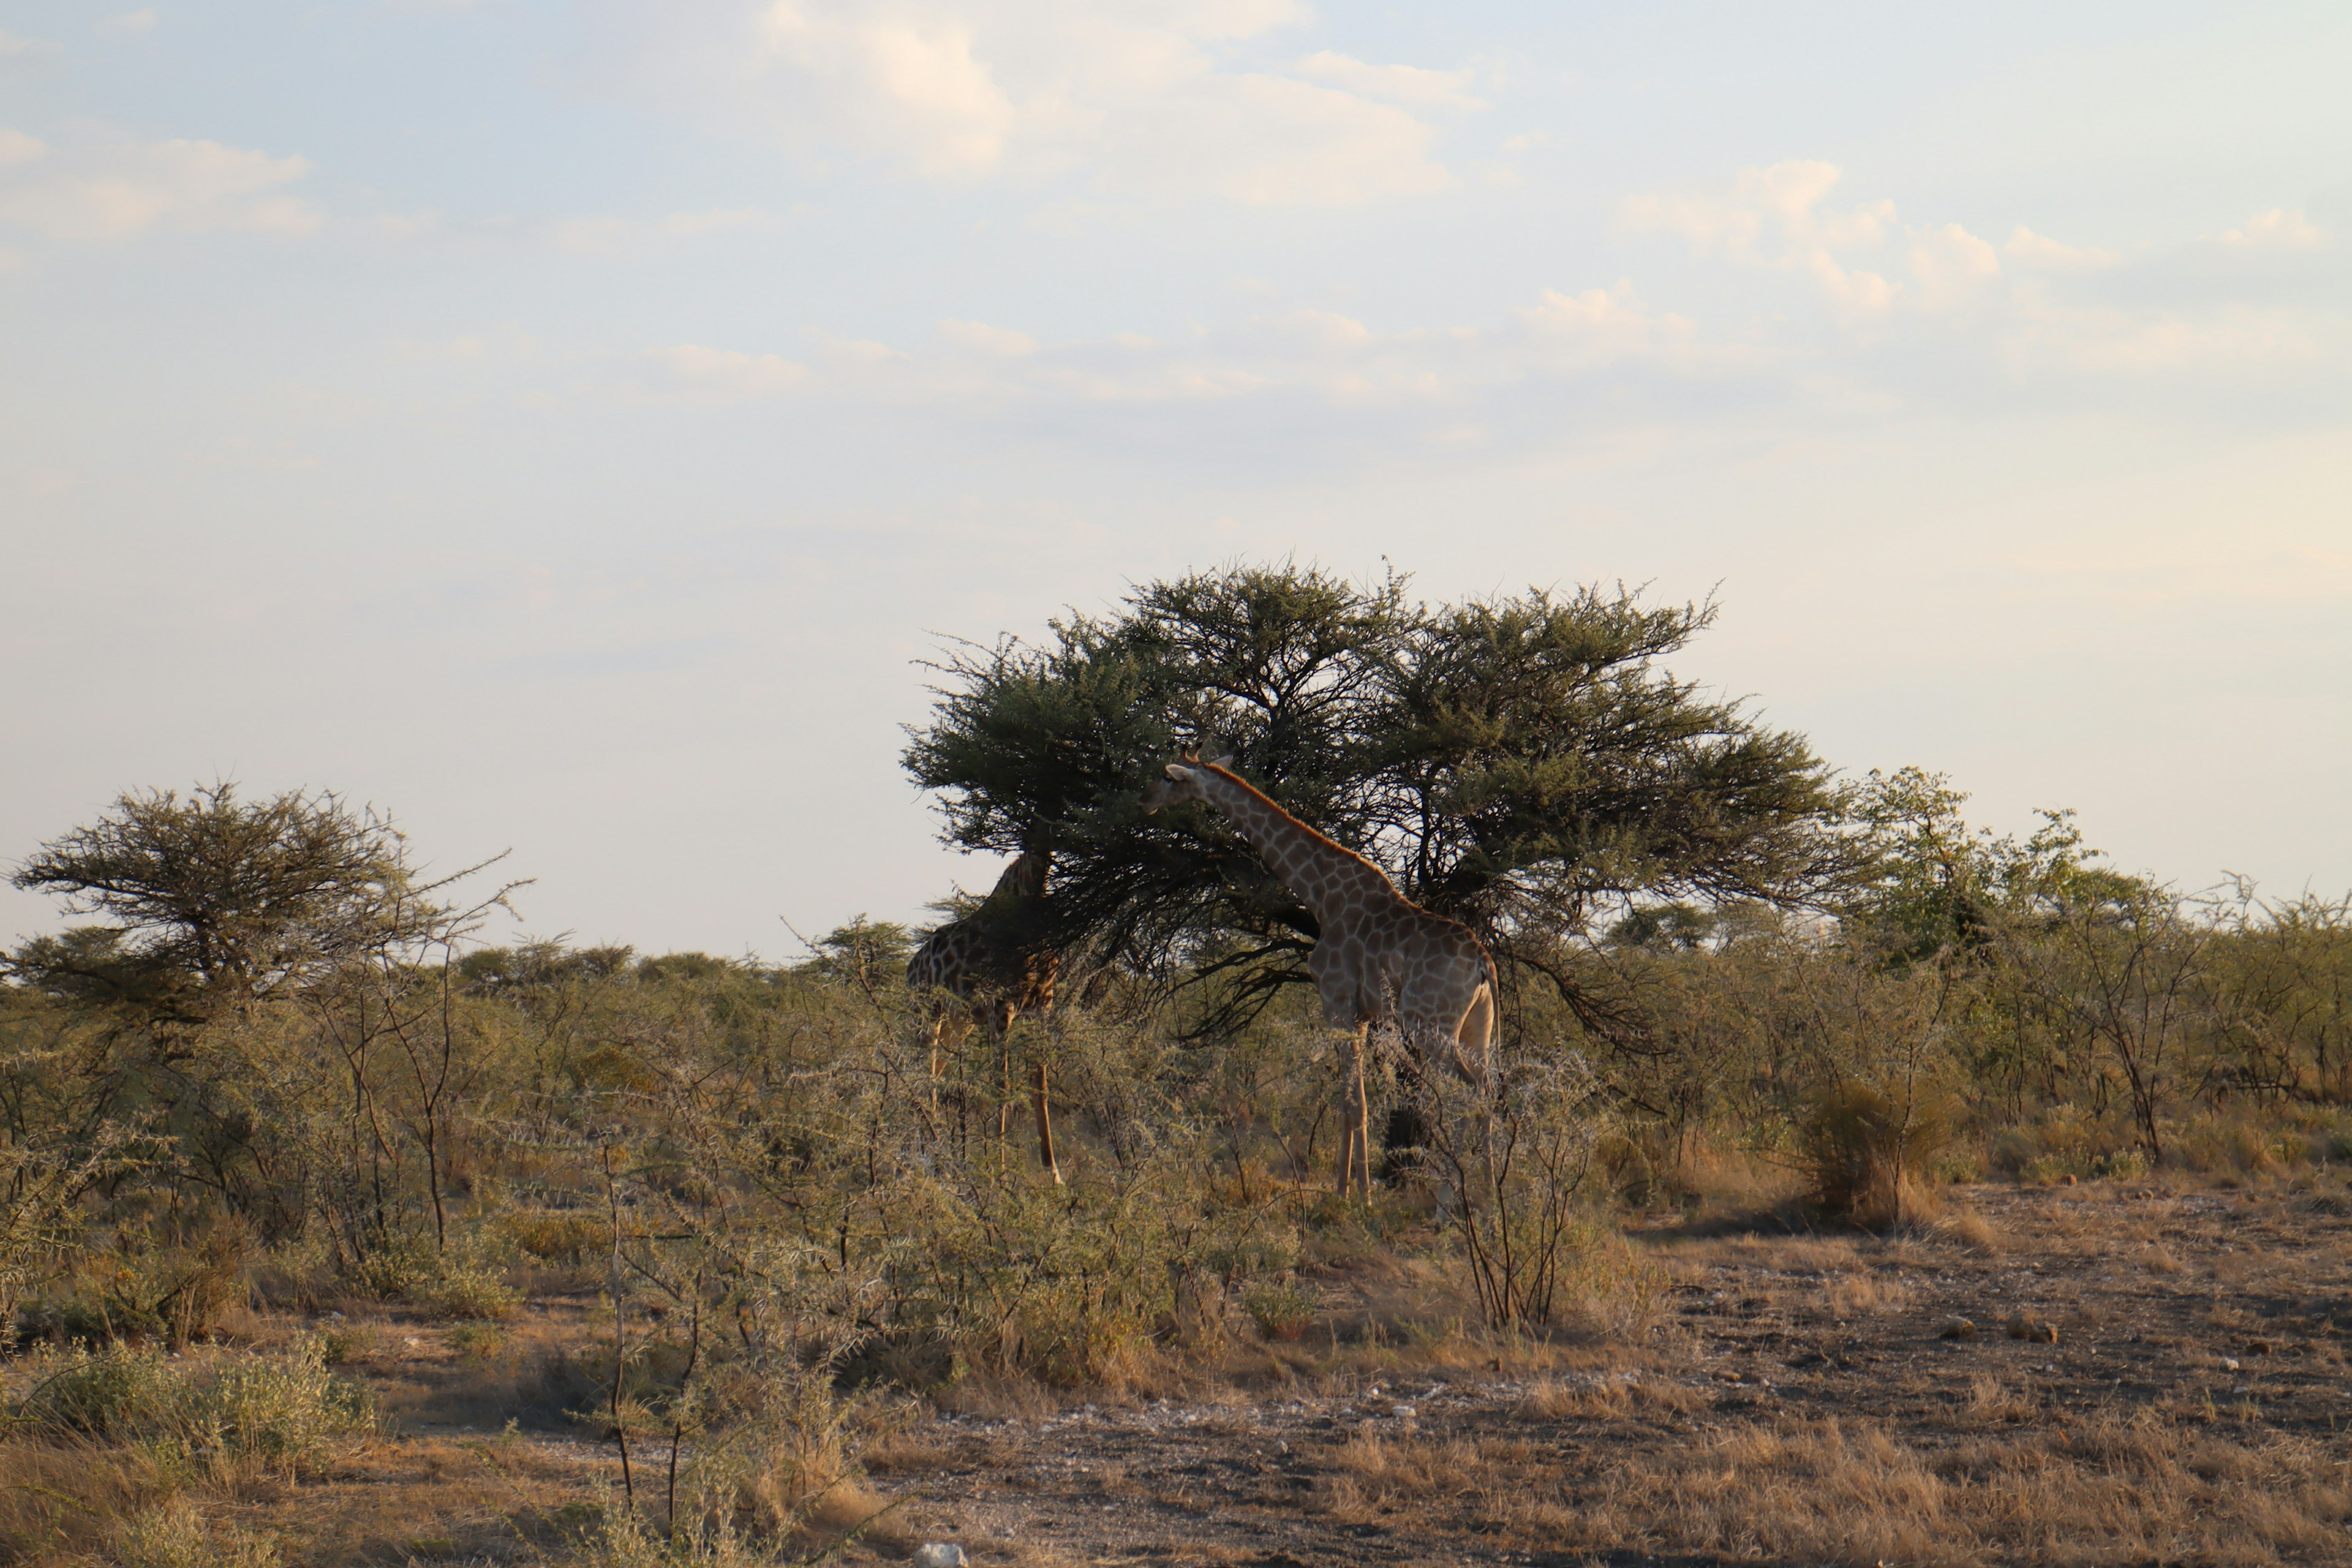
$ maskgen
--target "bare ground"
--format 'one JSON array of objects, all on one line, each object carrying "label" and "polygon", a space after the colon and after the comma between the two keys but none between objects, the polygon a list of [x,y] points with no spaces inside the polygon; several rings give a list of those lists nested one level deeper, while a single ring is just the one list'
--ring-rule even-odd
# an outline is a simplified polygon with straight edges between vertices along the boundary
[{"label": "bare ground", "polygon": [[[979,1563],[2352,1563],[2352,1397],[2344,1357],[2352,1329],[2352,1198],[2339,1178],[2228,1191],[2149,1183],[1960,1189],[1937,1231],[1894,1239],[1810,1231],[1776,1221],[1647,1226],[1633,1240],[1666,1281],[1643,1303],[1560,1342],[1488,1342],[1420,1326],[1444,1303],[1430,1285],[1369,1265],[1341,1281],[1339,1308],[1296,1343],[1249,1348],[1163,1397],[1061,1402],[1039,1390],[997,1390],[919,1416],[874,1449],[869,1479],[835,1511],[842,1521],[889,1510],[835,1550],[838,1561],[892,1561],[924,1541],[958,1541]],[[562,1545],[617,1469],[614,1444],[561,1415],[567,1399],[539,1369],[593,1329],[587,1300],[541,1299],[488,1356],[440,1328],[391,1316],[361,1327],[349,1369],[374,1383],[392,1426],[318,1481],[258,1483],[223,1506],[233,1523],[276,1536],[291,1563],[528,1561]],[[659,1447],[636,1454],[637,1486],[659,1488]]]}]

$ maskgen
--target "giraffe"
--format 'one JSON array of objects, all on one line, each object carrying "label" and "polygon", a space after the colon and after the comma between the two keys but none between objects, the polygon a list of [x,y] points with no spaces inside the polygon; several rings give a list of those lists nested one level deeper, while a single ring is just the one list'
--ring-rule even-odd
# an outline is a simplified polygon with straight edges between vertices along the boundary
[{"label": "giraffe", "polygon": [[1320,933],[1307,963],[1318,987],[1327,1025],[1353,1033],[1347,1087],[1343,1091],[1344,1142],[1339,1186],[1342,1195],[1370,1185],[1368,1108],[1364,1076],[1365,1046],[1373,1026],[1394,1022],[1418,1061],[1426,1047],[1443,1040],[1454,1069],[1467,1081],[1484,1084],[1495,1021],[1496,975],[1491,955],[1468,927],[1406,900],[1379,867],[1301,822],[1234,772],[1229,758],[1205,762],[1189,755],[1168,764],[1139,799],[1146,815],[1187,801],[1204,801],[1225,816],[1258,851],[1271,870],[1313,912]]},{"label": "giraffe", "polygon": [[[1041,1016],[1051,1010],[1058,968],[1058,955],[1035,944],[1036,904],[1044,898],[1048,871],[1048,856],[1029,850],[1010,862],[989,896],[972,911],[929,932],[908,963],[907,976],[909,989],[948,994],[968,1005],[969,1019],[950,1005],[934,1004],[930,1026],[930,1064],[935,1104],[944,1050],[961,1041],[976,1024],[996,1041],[1006,1079],[1006,1097],[999,1110],[999,1135],[1005,1133],[1010,1111],[1010,1058],[1005,1037],[1015,1016],[1024,1013]],[[1031,1089],[1041,1163],[1056,1185],[1062,1182],[1053,1141],[1047,1066],[1042,1055],[1034,1067]]]}]

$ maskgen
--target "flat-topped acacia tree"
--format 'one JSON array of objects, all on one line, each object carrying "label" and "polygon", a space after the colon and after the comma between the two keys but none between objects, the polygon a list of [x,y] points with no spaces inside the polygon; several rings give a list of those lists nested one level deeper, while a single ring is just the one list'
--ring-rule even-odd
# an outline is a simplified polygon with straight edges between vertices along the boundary
[{"label": "flat-topped acacia tree", "polygon": [[1714,617],[1713,605],[1645,605],[1635,593],[1593,587],[1434,605],[1410,600],[1402,576],[1366,585],[1288,563],[1230,568],[1138,586],[1112,612],[1056,619],[1042,640],[962,646],[940,662],[934,714],[911,731],[904,765],[941,801],[948,841],[979,851],[1050,850],[1056,884],[1046,919],[1064,949],[1175,978],[1223,977],[1213,1028],[1248,1014],[1285,984],[1307,983],[1315,919],[1224,821],[1198,806],[1147,818],[1138,800],[1164,761],[1185,747],[1210,747],[1296,816],[1383,868],[1409,899],[1478,930],[1503,967],[1506,994],[1541,975],[1590,1023],[1606,1021],[1561,961],[1563,944],[1628,898],[1804,904],[1824,896],[1847,869],[1832,783],[1802,736],[1762,726],[1740,701],[1713,697],[1663,666]]}]

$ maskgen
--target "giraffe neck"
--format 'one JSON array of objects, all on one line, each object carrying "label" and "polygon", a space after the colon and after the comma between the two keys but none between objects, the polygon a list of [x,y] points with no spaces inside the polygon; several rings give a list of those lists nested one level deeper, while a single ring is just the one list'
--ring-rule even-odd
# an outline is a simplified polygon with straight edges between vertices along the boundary
[{"label": "giraffe neck", "polygon": [[1402,900],[1387,876],[1370,861],[1312,829],[1237,775],[1213,764],[1199,765],[1204,795],[1255,847],[1277,879],[1305,903],[1327,935],[1349,907]]}]

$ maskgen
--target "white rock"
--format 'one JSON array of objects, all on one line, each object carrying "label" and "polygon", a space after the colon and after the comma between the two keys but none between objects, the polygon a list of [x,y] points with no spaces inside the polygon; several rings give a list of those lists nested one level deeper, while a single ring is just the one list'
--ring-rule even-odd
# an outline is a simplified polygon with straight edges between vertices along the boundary
[{"label": "white rock", "polygon": [[950,1542],[929,1542],[920,1546],[912,1556],[913,1568],[963,1568],[967,1561],[966,1554],[961,1545]]}]

